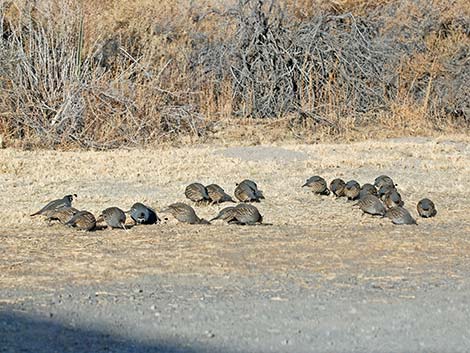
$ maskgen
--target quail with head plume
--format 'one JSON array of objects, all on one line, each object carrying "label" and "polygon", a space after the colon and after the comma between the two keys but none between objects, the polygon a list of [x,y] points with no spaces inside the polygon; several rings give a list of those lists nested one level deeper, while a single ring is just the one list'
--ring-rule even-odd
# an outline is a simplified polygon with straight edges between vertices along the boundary
[{"label": "quail with head plume", "polygon": [[387,194],[386,193],[383,199],[385,204],[388,208],[392,208],[402,206],[405,204],[402,200],[401,196],[397,190],[395,189],[390,190]]},{"label": "quail with head plume", "polygon": [[330,184],[330,189],[333,194],[337,197],[340,197],[345,196],[344,193],[344,189],[346,184],[343,179],[337,178],[333,180],[332,180]]},{"label": "quail with head plume", "polygon": [[402,207],[395,207],[390,209],[386,212],[385,216],[391,219],[392,223],[399,225],[410,224],[417,224],[416,221],[406,209]]},{"label": "quail with head plume", "polygon": [[229,202],[235,202],[232,198],[231,196],[226,193],[225,192],[223,188],[216,184],[211,184],[205,187],[210,198],[212,202],[212,204],[216,203]]},{"label": "quail with head plume", "polygon": [[437,213],[437,211],[434,204],[430,199],[426,198],[425,198],[421,200],[420,200],[417,205],[417,210],[419,215],[424,218],[434,217]]},{"label": "quail with head plume", "polygon": [[355,200],[359,197],[360,191],[361,190],[360,185],[358,182],[354,180],[351,180],[347,182],[344,189],[344,193],[348,200]]},{"label": "quail with head plume", "polygon": [[121,228],[125,230],[126,230],[125,224],[126,218],[124,211],[117,207],[111,207],[102,211],[101,215],[98,217],[97,222],[100,222],[104,220],[108,227],[112,229],[115,228]]},{"label": "quail with head plume", "polygon": [[73,198],[78,196],[75,194],[71,195],[67,195],[65,196],[61,199],[54,200],[45,205],[43,208],[36,212],[30,215],[33,216],[45,214],[49,212],[54,211],[60,208],[67,207],[71,207],[72,205]]},{"label": "quail with head plume", "polygon": [[374,195],[369,194],[361,198],[360,199],[355,205],[355,206],[359,206],[361,210],[365,213],[373,215],[377,215],[384,216],[386,212],[386,210],[380,199]]},{"label": "quail with head plume", "polygon": [[74,227],[80,230],[89,231],[95,229],[96,225],[96,220],[94,215],[90,212],[84,210],[76,213],[69,221],[64,224],[71,227]]},{"label": "quail with head plume", "polygon": [[151,208],[141,203],[134,203],[131,208],[127,213],[130,213],[130,215],[135,224],[154,224],[160,221],[160,220],[155,211]]},{"label": "quail with head plume", "polygon": [[360,199],[368,195],[372,195],[377,196],[377,190],[375,186],[371,184],[367,183],[363,185],[362,184],[361,190],[359,196]]},{"label": "quail with head plume", "polygon": [[72,207],[63,207],[56,210],[53,210],[45,212],[45,216],[46,214],[48,222],[54,221],[58,221],[63,224],[67,223],[79,210],[76,209]]},{"label": "quail with head plume", "polygon": [[380,189],[383,185],[395,186],[395,184],[391,178],[389,176],[385,175],[381,175],[377,177],[374,182],[374,186],[375,186]]},{"label": "quail with head plume", "polygon": [[211,201],[205,186],[200,183],[193,183],[189,185],[188,185],[185,190],[185,196],[192,201],[196,203],[204,203],[209,202]]},{"label": "quail with head plume", "polygon": [[169,213],[180,222],[184,223],[195,224],[209,224],[209,222],[205,220],[198,217],[192,207],[186,204],[182,203],[174,203],[163,209],[159,212],[165,213]]},{"label": "quail with head plume", "polygon": [[304,187],[309,187],[312,192],[316,194],[323,195],[328,195],[330,194],[330,190],[328,189],[326,181],[321,177],[317,175],[313,176],[306,180],[306,182],[301,186]]}]

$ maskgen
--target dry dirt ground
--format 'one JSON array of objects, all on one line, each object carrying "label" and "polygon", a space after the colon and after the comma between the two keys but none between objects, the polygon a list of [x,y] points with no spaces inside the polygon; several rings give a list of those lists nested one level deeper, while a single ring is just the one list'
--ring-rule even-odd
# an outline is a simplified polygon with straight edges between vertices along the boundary
[{"label": "dry dirt ground", "polygon": [[[197,146],[178,148],[76,152],[0,150],[0,210],[2,223],[0,237],[0,352],[20,351],[215,352],[308,352],[467,351],[470,346],[470,315],[468,310],[470,263],[470,136],[461,135],[429,138],[404,138],[343,144],[244,146]],[[158,225],[132,227],[129,231],[107,230],[85,233],[57,225],[47,226],[43,219],[28,217],[48,201],[74,192],[79,195],[73,206],[97,213],[106,207],[115,206],[127,209],[135,202],[144,202],[158,210],[171,203],[185,200],[184,187],[191,182],[217,183],[232,194],[236,182],[246,178],[254,179],[267,197],[258,206],[268,226],[234,226],[216,222],[210,226],[177,224],[171,218]],[[377,175],[388,174],[395,180],[409,210],[416,216],[416,202],[427,196],[436,202],[438,216],[430,220],[418,219],[418,226],[394,226],[389,220],[365,216],[343,199],[315,196],[300,187],[306,178],[317,173],[329,180],[338,177],[371,183]],[[206,219],[216,215],[221,206],[196,206],[196,212]]]}]

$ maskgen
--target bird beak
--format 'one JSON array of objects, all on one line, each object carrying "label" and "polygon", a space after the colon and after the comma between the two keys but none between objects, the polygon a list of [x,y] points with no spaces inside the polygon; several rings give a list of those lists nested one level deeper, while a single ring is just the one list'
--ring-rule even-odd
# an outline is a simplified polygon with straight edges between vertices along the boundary
[{"label": "bird beak", "polygon": [[301,186],[304,187],[305,187],[309,184],[307,183],[306,183]]}]

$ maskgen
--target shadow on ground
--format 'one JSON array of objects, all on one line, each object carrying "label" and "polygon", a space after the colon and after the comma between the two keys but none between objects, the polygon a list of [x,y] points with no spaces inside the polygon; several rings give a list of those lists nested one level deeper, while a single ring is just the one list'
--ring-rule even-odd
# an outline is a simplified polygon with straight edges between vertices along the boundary
[{"label": "shadow on ground", "polygon": [[139,342],[130,338],[117,336],[99,330],[73,327],[62,324],[51,319],[43,319],[32,317],[22,313],[8,312],[0,312],[0,352],[9,352],[60,353],[64,352],[73,353],[92,352],[97,353],[106,352],[139,353],[150,352],[173,353],[192,353],[217,352],[221,350],[213,347],[192,347],[184,342],[170,342],[156,338],[154,342]]}]

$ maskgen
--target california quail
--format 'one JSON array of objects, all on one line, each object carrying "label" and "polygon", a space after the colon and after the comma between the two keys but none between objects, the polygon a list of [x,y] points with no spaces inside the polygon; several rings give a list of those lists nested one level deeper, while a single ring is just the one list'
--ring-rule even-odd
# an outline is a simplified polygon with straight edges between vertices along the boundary
[{"label": "california quail", "polygon": [[256,207],[252,205],[246,204],[238,204],[232,212],[237,223],[243,225],[247,224],[249,225],[257,223],[262,223],[263,218]]},{"label": "california quail", "polygon": [[126,216],[124,212],[120,208],[116,207],[111,207],[104,210],[103,210],[97,221],[99,222],[103,220],[105,221],[109,228],[121,228],[125,230],[126,230],[125,226]]},{"label": "california quail", "polygon": [[377,190],[375,186],[371,184],[367,183],[363,185],[362,184],[361,190],[359,196],[360,199],[368,195],[372,195],[377,196]]},{"label": "california quail", "polygon": [[54,211],[60,208],[65,207],[71,207],[74,196],[75,198],[78,195],[74,194],[72,195],[67,195],[65,196],[61,199],[54,200],[45,205],[42,209],[30,215],[32,216],[44,214],[48,213],[46,212]]},{"label": "california quail", "polygon": [[78,211],[67,223],[66,221],[65,225],[77,228],[80,230],[90,231],[94,229],[96,226],[96,221],[95,216],[91,213],[87,211]]},{"label": "california quail", "polygon": [[393,181],[389,176],[385,175],[381,175],[376,178],[373,185],[380,189],[382,186],[386,185],[395,186],[395,185]]},{"label": "california quail", "polygon": [[45,211],[45,216],[46,214],[48,222],[54,221],[58,221],[63,224],[67,223],[79,210],[76,209],[72,207],[63,207],[56,210]]},{"label": "california quail", "polygon": [[234,223],[242,225],[252,225],[258,223],[262,223],[263,218],[256,207],[252,205],[246,204],[240,204],[235,207],[227,207],[220,211],[218,215],[212,220],[218,219],[222,219],[229,223]]},{"label": "california quail", "polygon": [[313,193],[323,195],[329,195],[331,191],[327,188],[327,184],[325,180],[321,177],[316,175],[317,176],[313,176],[306,180],[305,184],[302,185],[302,187],[309,187]]},{"label": "california quail", "polygon": [[344,193],[348,200],[355,200],[359,197],[360,191],[361,190],[360,185],[358,182],[354,180],[351,180],[347,182],[344,189]]},{"label": "california quail", "polygon": [[206,185],[206,189],[210,199],[211,199],[213,204],[215,203],[230,202],[235,202],[230,195],[226,194],[223,188],[216,184],[211,184],[207,186]]},{"label": "california quail", "polygon": [[377,215],[384,216],[386,212],[386,210],[380,199],[374,195],[370,194],[368,194],[361,198],[360,199],[355,205],[359,206],[361,210],[365,213],[367,213],[373,215]]},{"label": "california quail", "polygon": [[155,211],[151,208],[141,203],[137,203],[133,204],[129,212],[131,217],[134,221],[135,224],[154,224],[160,221],[160,220]]},{"label": "california quail", "polygon": [[226,221],[230,223],[234,218],[233,215],[233,210],[235,210],[235,206],[228,206],[230,207],[226,207],[219,211],[218,215],[215,217],[209,220],[209,222],[220,219]]},{"label": "california quail", "polygon": [[392,191],[396,190],[396,186],[387,184],[382,186],[378,189],[377,196],[383,201],[385,200],[385,196]]},{"label": "california quail", "polygon": [[345,196],[344,193],[344,189],[346,184],[343,179],[337,178],[333,180],[332,180],[330,184],[330,189],[333,193],[335,196],[340,197]]},{"label": "california quail", "polygon": [[247,179],[244,180],[238,184],[236,184],[237,186],[240,185],[245,185],[252,189],[253,190],[255,195],[259,202],[260,199],[265,199],[264,194],[263,196],[263,191],[259,189],[257,185],[254,181]]},{"label": "california quail", "polygon": [[437,211],[434,204],[430,199],[425,198],[421,200],[420,200],[417,205],[417,210],[419,215],[424,218],[434,217],[437,213]]},{"label": "california quail", "polygon": [[247,183],[241,182],[243,183],[238,184],[235,189],[234,194],[237,199],[242,202],[260,202],[260,199],[263,198],[262,194],[263,193],[256,189],[254,189]]},{"label": "california quail", "polygon": [[392,208],[402,206],[405,204],[402,200],[401,196],[396,189],[393,189],[386,194],[383,199],[385,204],[388,208]]},{"label": "california quail", "polygon": [[161,210],[160,212],[164,213],[168,212],[172,214],[179,222],[193,224],[209,224],[209,222],[205,220],[198,217],[192,207],[186,204],[182,203],[175,203],[170,205],[166,208]]},{"label": "california quail", "polygon": [[395,207],[390,209],[386,212],[385,216],[391,219],[392,223],[399,225],[408,224],[417,224],[416,221],[406,209],[402,207]]},{"label": "california quail", "polygon": [[191,183],[193,184],[188,185],[185,190],[185,196],[192,201],[198,203],[202,203],[209,202],[211,201],[205,186],[199,183]]}]

